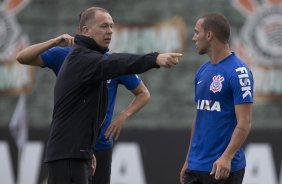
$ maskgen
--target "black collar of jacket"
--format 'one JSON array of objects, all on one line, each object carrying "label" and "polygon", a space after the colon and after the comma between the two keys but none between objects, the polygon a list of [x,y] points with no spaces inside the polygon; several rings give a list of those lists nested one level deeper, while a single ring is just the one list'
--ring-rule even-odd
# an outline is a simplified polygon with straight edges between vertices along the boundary
[{"label": "black collar of jacket", "polygon": [[101,49],[93,39],[89,37],[82,35],[75,35],[74,42],[78,45],[83,46],[89,49],[97,51],[103,54],[104,54],[110,50],[108,49]]}]

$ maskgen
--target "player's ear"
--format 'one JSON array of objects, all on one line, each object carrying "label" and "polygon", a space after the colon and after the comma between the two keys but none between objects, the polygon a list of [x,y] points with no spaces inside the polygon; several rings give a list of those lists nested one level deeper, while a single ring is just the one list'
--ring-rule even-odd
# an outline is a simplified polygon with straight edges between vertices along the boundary
[{"label": "player's ear", "polygon": [[209,41],[212,40],[213,36],[213,32],[211,31],[207,31],[206,35],[206,39]]}]

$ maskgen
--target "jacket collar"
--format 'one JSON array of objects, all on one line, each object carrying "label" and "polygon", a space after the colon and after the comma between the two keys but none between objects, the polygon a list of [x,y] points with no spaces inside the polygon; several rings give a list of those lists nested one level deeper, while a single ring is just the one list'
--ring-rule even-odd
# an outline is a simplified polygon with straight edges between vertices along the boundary
[{"label": "jacket collar", "polygon": [[101,49],[93,39],[89,37],[82,35],[77,35],[79,34],[75,35],[74,42],[78,45],[83,46],[89,49],[97,51],[103,54],[104,54],[110,50],[108,49]]}]

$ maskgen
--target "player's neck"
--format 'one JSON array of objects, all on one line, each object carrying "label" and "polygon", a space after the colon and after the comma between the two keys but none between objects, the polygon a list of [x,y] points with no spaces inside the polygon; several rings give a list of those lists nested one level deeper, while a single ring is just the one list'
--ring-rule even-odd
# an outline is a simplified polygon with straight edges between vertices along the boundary
[{"label": "player's neck", "polygon": [[210,52],[209,51],[208,55],[210,58],[212,64],[217,64],[225,58],[229,56],[232,53],[230,49],[228,44],[219,44],[221,45],[211,47]]}]

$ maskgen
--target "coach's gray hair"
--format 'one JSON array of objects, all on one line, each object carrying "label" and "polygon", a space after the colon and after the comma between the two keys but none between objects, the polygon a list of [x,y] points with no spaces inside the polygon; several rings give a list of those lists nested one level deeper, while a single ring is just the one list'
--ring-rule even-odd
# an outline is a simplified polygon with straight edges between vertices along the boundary
[{"label": "coach's gray hair", "polygon": [[101,11],[106,13],[110,13],[105,9],[100,7],[92,7],[90,8],[89,8],[81,12],[79,16],[79,30],[82,31],[82,28],[88,24],[92,21],[94,21],[95,14],[97,11]]}]

